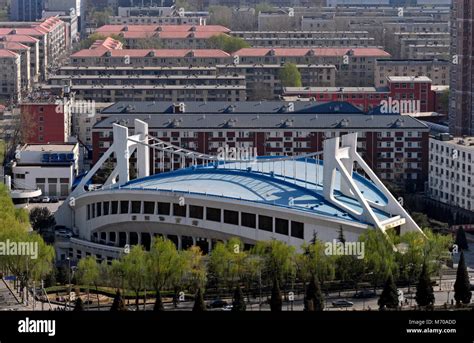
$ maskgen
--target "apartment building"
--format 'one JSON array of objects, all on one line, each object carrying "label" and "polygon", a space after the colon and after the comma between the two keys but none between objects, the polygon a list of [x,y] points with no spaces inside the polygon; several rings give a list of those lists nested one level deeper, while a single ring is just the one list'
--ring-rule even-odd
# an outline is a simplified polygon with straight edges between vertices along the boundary
[{"label": "apartment building", "polygon": [[95,65],[110,66],[162,67],[171,66],[169,67],[186,66],[213,66],[220,64],[232,63],[233,57],[229,54],[221,50],[213,49],[131,49],[108,49],[104,47],[93,49],[84,49],[72,54],[69,61],[69,65],[78,67]]},{"label": "apartment building", "polygon": [[474,211],[474,137],[454,137],[446,134],[435,137],[430,137],[429,142],[429,165],[428,196],[433,199],[449,205],[455,206],[470,211]]},{"label": "apartment building", "polygon": [[450,36],[449,32],[395,32],[390,38],[385,40],[384,46],[388,52],[390,52],[394,58],[401,59],[406,59],[408,55],[408,50],[410,46],[447,46],[449,47],[443,52],[449,54]]},{"label": "apartment building", "polygon": [[25,143],[34,144],[57,143],[61,144],[67,142],[71,134],[71,109],[72,103],[69,99],[63,98],[57,98],[51,97],[47,98],[40,96],[36,98],[32,95],[22,101],[20,105],[21,121],[21,130],[23,139]]},{"label": "apartment building", "polygon": [[[187,50],[181,49],[122,49],[120,43],[108,37],[107,40],[94,43],[90,49],[82,50],[71,56],[69,65],[61,68],[56,75],[50,78],[50,85],[42,88],[49,89],[68,86],[82,98],[90,96],[97,101],[105,102],[130,100],[141,101],[151,100],[154,98],[165,101],[215,101],[233,101],[251,99],[275,99],[281,95],[282,88],[280,73],[284,65],[283,60],[266,63],[240,63],[240,57],[228,54],[220,50],[210,49]],[[337,69],[333,64],[314,64],[305,62],[297,65],[304,86],[316,85],[325,86],[335,86]]]},{"label": "apartment building", "polygon": [[229,35],[236,37],[242,38],[253,47],[338,47],[365,47],[374,46],[375,42],[374,38],[369,36],[367,31],[363,32],[343,31],[232,31]]},{"label": "apartment building", "polygon": [[19,35],[14,34],[10,35],[0,35],[0,44],[7,42],[12,42],[19,43],[26,46],[30,48],[29,51],[29,62],[28,67],[30,70],[29,75],[30,73],[30,80],[31,84],[38,81],[39,77],[40,70],[39,51],[39,40],[33,37],[25,35]]},{"label": "apartment building", "polygon": [[379,48],[243,48],[232,55],[238,60],[239,64],[283,64],[289,62],[299,64],[333,65],[337,68],[336,79],[336,86],[372,86],[374,81],[375,61],[377,59],[390,58],[390,54]]},{"label": "apartment building", "polygon": [[348,102],[362,111],[372,113],[372,111],[385,114],[389,113],[412,114],[424,112],[432,112],[436,110],[436,92],[431,89],[431,80],[426,77],[409,77],[390,76],[386,78],[388,87],[290,87],[284,88],[283,93],[285,98],[309,99],[321,103],[340,101]]},{"label": "apartment building", "polygon": [[16,42],[0,42],[0,49],[6,49],[16,53],[20,56],[20,68],[21,72],[20,75],[21,81],[20,80],[21,89],[20,87],[21,92],[26,92],[30,91],[32,84],[30,73],[30,47],[20,43]]},{"label": "apartment building", "polygon": [[[132,128],[134,118],[146,121],[153,136],[179,146],[208,154],[217,154],[219,148],[227,146],[234,147],[256,148],[259,155],[269,155],[278,156],[308,153],[321,150],[323,139],[350,132],[359,132],[359,148],[367,162],[383,180],[401,183],[410,182],[421,188],[427,179],[428,167],[428,140],[429,130],[426,125],[409,116],[391,115],[371,116],[346,103],[338,103],[318,105],[313,102],[241,102],[237,103],[217,102],[200,103],[188,102],[182,104],[157,102],[125,102],[117,103],[103,111],[100,115],[104,118],[93,127],[93,147],[94,161],[98,160],[111,144],[112,124],[119,123]],[[181,160],[171,161],[158,156],[152,156],[152,173],[180,167]]]},{"label": "apartment building", "polygon": [[474,85],[472,77],[474,70],[474,46],[473,42],[474,16],[474,3],[470,1],[453,0],[452,23],[451,29],[452,41],[451,54],[454,58],[451,70],[451,76],[449,114],[449,121],[450,133],[456,136],[468,135],[470,136],[474,135]]},{"label": "apartment building", "polygon": [[99,28],[94,32],[107,36],[112,35],[117,35],[123,38],[125,42],[125,46],[132,49],[142,47],[143,40],[157,40],[162,44],[163,48],[172,49],[203,49],[208,47],[208,40],[213,36],[221,34],[227,34],[231,31],[225,27],[217,25],[164,25],[154,24],[152,25],[105,25]]},{"label": "apartment building", "polygon": [[[252,64],[241,63],[237,64],[217,65],[218,73],[222,75],[243,75],[246,80],[247,92],[248,100],[269,100],[278,99],[283,92],[283,87],[280,76],[281,70],[285,67],[284,63],[276,64]],[[336,85],[337,70],[335,66],[330,64],[295,64],[301,76],[302,86],[307,87],[314,85],[324,87],[332,87]]]},{"label": "apartment building", "polygon": [[30,23],[10,22],[0,22],[0,35],[16,35],[29,36],[38,40],[39,46],[40,80],[46,80],[50,69],[58,67],[61,60],[70,49],[70,42],[68,38],[68,27],[65,22],[56,17],[50,17],[41,22]]},{"label": "apartment building", "polygon": [[0,49],[0,98],[7,102],[18,102],[21,98],[21,59],[20,54],[14,52],[6,49]]},{"label": "apartment building", "polygon": [[375,66],[374,81],[375,87],[382,87],[387,85],[387,76],[426,76],[432,80],[433,85],[449,85],[450,67],[450,60],[434,59],[379,59],[375,61]]}]

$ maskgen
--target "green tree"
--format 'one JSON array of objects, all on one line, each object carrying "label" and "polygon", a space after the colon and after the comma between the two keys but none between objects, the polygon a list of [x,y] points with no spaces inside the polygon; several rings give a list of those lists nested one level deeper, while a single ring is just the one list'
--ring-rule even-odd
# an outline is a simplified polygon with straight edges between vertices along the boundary
[{"label": "green tree", "polygon": [[237,238],[231,238],[225,243],[219,242],[215,245],[208,258],[208,267],[209,271],[208,275],[212,278],[217,289],[221,290],[225,287],[232,289],[237,284],[245,279],[248,266],[247,260],[248,254],[243,249],[243,243]]},{"label": "green tree", "polygon": [[296,65],[297,64],[286,62],[282,69],[281,69],[279,74],[281,82],[283,87],[302,87],[302,79],[301,74],[298,69]]},{"label": "green tree", "polygon": [[399,304],[398,297],[397,288],[393,279],[393,277],[390,273],[386,281],[384,288],[380,297],[378,301],[378,304],[381,310],[383,310],[386,308],[397,308]]},{"label": "green tree", "polygon": [[129,288],[134,291],[135,295],[135,300],[136,310],[139,311],[139,297],[140,291],[144,290],[146,286],[147,278],[147,254],[141,245],[134,245],[130,251],[122,260],[122,266],[124,274],[125,279]]},{"label": "green tree", "polygon": [[326,253],[326,248],[325,243],[315,238],[314,243],[301,245],[303,253],[300,256],[300,264],[301,272],[307,274],[305,275],[300,274],[300,277],[305,280],[310,280],[314,277],[322,283],[334,279],[335,273],[335,258],[329,254]]},{"label": "green tree", "polygon": [[87,296],[88,304],[90,304],[90,288],[93,284],[96,290],[97,300],[98,307],[100,308],[100,305],[98,289],[98,283],[100,276],[100,270],[99,266],[96,261],[95,257],[89,256],[80,260],[78,264],[77,271],[77,277],[80,283],[87,287]]},{"label": "green tree", "polygon": [[360,242],[364,243],[365,249],[365,260],[368,274],[371,274],[374,290],[375,291],[379,283],[387,279],[389,275],[391,276],[397,272],[397,267],[395,257],[394,249],[387,235],[386,235],[377,229],[369,229],[359,237]]},{"label": "green tree", "polygon": [[459,248],[459,249],[464,250],[469,250],[468,242],[467,240],[465,231],[463,227],[461,226],[460,226],[456,233],[456,238],[455,242]]},{"label": "green tree", "polygon": [[30,220],[32,227],[35,231],[42,232],[47,229],[52,228],[56,223],[53,215],[47,207],[36,207],[31,210],[30,215]]},{"label": "green tree", "polygon": [[147,272],[149,276],[151,284],[156,293],[155,311],[162,311],[164,309],[161,297],[161,292],[164,287],[171,286],[174,279],[181,278],[184,272],[185,262],[183,257],[176,248],[175,244],[170,240],[160,237],[158,237],[153,239],[147,258]]},{"label": "green tree", "polygon": [[271,292],[270,307],[272,312],[281,312],[282,310],[282,295],[280,290],[279,281],[277,277],[275,277],[273,281],[272,291]]},{"label": "green tree", "polygon": [[213,49],[219,49],[224,51],[228,53],[233,53],[241,49],[250,47],[250,45],[243,39],[239,37],[232,37],[226,34],[220,34],[212,36],[207,43],[208,48]]},{"label": "green tree", "polygon": [[305,311],[322,311],[324,308],[324,298],[322,294],[320,285],[318,280],[313,276],[309,284],[306,292],[305,303]]},{"label": "green tree", "polygon": [[231,8],[226,6],[221,6],[217,5],[219,6],[211,6],[209,7],[210,17],[209,23],[213,25],[221,25],[226,27],[230,26],[233,14]]},{"label": "green tree", "polygon": [[110,311],[127,311],[127,307],[126,307],[121,294],[120,290],[117,290]]},{"label": "green tree", "polygon": [[399,271],[399,278],[408,281],[408,292],[410,292],[410,288],[420,274],[422,266],[426,257],[424,248],[426,239],[420,232],[407,232],[400,236],[395,238],[394,244],[396,244],[399,249],[395,255]]},{"label": "green tree", "polygon": [[102,10],[98,10],[94,9],[89,13],[89,17],[92,22],[98,27],[105,25],[110,23],[110,18],[113,14],[113,12],[111,8],[106,8]]},{"label": "green tree", "polygon": [[194,291],[201,289],[205,286],[207,279],[207,268],[201,249],[197,246],[193,246],[186,250],[183,254],[185,261],[184,274],[184,278],[189,287]]},{"label": "green tree", "polygon": [[242,291],[241,287],[237,286],[235,289],[233,299],[233,304],[232,302],[233,308],[232,306],[232,311],[241,312],[246,310],[246,306],[244,297]]},{"label": "green tree", "polygon": [[294,247],[290,246],[283,242],[275,240],[270,241],[262,241],[258,242],[253,249],[253,253],[263,258],[264,264],[264,272],[266,277],[274,283],[275,277],[280,283],[295,273],[295,266],[294,262],[295,256],[295,251]]},{"label": "green tree", "polygon": [[417,287],[416,295],[415,297],[416,301],[419,306],[427,306],[434,305],[435,298],[432,285],[431,280],[428,273],[426,264],[423,264],[422,270],[420,276]]},{"label": "green tree", "polygon": [[204,301],[203,294],[201,288],[198,288],[196,292],[195,299],[195,300],[192,311],[197,312],[201,312],[206,311],[206,306]]},{"label": "green tree", "polygon": [[465,252],[461,252],[460,260],[459,261],[457,270],[456,279],[454,286],[454,290],[455,292],[454,297],[458,305],[463,304],[469,304],[471,300],[472,294],[470,290],[470,282],[469,276],[465,262],[464,253]]}]

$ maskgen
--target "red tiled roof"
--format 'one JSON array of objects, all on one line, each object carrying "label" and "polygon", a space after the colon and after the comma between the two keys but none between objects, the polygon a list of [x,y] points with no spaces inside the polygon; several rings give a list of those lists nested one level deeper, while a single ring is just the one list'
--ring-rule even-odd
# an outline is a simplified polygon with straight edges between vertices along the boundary
[{"label": "red tiled roof", "polygon": [[11,30],[9,34],[17,34],[33,36],[43,36],[47,34],[47,32],[45,32],[37,28],[33,28],[16,28]]},{"label": "red tiled roof", "polygon": [[19,55],[16,53],[6,49],[0,49],[0,58],[17,58]]},{"label": "red tiled roof", "polygon": [[182,58],[191,54],[195,57],[200,58],[223,58],[231,56],[222,50],[212,49],[198,49],[194,50],[188,49],[133,49],[113,50],[109,50],[103,47],[92,49],[87,49],[81,50],[71,55],[72,58],[95,57],[99,57],[104,56],[106,52],[110,52],[110,57],[123,57],[127,56],[134,57],[144,57],[148,55],[152,52],[154,53],[155,57],[165,57]]},{"label": "red tiled roof", "polygon": [[196,37],[205,39],[217,34],[231,32],[228,28],[218,25],[199,25],[195,26],[191,25],[104,25],[96,30],[95,32],[109,35],[112,34],[121,34],[125,38],[148,38],[158,34],[162,38],[186,38],[194,33]]},{"label": "red tiled roof", "polygon": [[28,50],[31,49],[27,46],[23,44],[16,42],[0,42],[0,48],[11,50]]},{"label": "red tiled roof", "polygon": [[102,47],[108,49],[120,49],[124,46],[123,45],[121,42],[110,37],[108,37],[104,40],[97,40],[91,45],[90,49],[96,49],[100,47]]},{"label": "red tiled roof", "polygon": [[313,51],[316,56],[342,56],[348,54],[348,52],[352,51],[353,55],[357,57],[371,56],[382,57],[390,57],[391,55],[382,49],[376,48],[305,48],[244,48],[232,54],[242,57],[263,57],[274,53],[274,56],[302,56],[309,55]]},{"label": "red tiled roof", "polygon": [[33,43],[38,42],[38,39],[27,35],[19,35],[21,34],[15,35],[4,35],[0,34],[0,41],[18,42],[23,43],[27,42],[31,42]]}]

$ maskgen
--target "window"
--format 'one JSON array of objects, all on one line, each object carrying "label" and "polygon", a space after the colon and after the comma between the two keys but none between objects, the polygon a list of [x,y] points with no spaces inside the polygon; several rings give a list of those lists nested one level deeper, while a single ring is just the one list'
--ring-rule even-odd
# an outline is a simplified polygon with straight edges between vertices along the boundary
[{"label": "window", "polygon": [[273,218],[271,217],[260,215],[259,216],[259,223],[258,228],[261,230],[272,232],[273,230]]},{"label": "window", "polygon": [[137,214],[141,213],[141,201],[132,201],[132,212],[133,214]]},{"label": "window", "polygon": [[287,235],[289,234],[289,221],[284,219],[276,218],[275,221],[275,232],[280,234]]},{"label": "window", "polygon": [[178,204],[173,204],[173,215],[176,216],[182,217],[186,217],[186,205],[182,206],[181,206]]},{"label": "window", "polygon": [[291,224],[291,235],[292,237],[304,239],[304,224],[300,222],[292,221]]},{"label": "window", "polygon": [[189,214],[190,218],[201,219],[203,219],[203,215],[204,209],[202,206],[199,206],[189,205]]},{"label": "window", "polygon": [[87,220],[90,220],[91,216],[90,205],[89,203],[87,206]]},{"label": "window", "polygon": [[118,201],[112,201],[111,215],[112,214],[117,214],[118,212]]},{"label": "window", "polygon": [[256,228],[256,215],[254,214],[242,212],[241,215],[241,225],[245,227],[254,228]]},{"label": "window", "polygon": [[127,201],[120,201],[120,213],[123,214],[127,214],[128,212],[129,202]]},{"label": "window", "polygon": [[144,214],[154,214],[155,212],[155,203],[153,202],[145,201],[144,204]]},{"label": "window", "polygon": [[239,225],[239,213],[236,211],[228,210],[224,210],[224,223],[228,224]]},{"label": "window", "polygon": [[98,202],[100,203],[96,203],[97,211],[96,209],[97,214],[97,218],[98,217],[102,216],[102,203]]},{"label": "window", "polygon": [[210,221],[221,222],[221,210],[216,208],[211,208],[207,207],[206,210],[206,219]]},{"label": "window", "polygon": [[109,214],[109,207],[110,203],[108,202],[104,202],[103,205],[103,215],[105,216]]},{"label": "window", "polygon": [[170,203],[168,203],[158,202],[158,214],[161,215],[170,215]]}]

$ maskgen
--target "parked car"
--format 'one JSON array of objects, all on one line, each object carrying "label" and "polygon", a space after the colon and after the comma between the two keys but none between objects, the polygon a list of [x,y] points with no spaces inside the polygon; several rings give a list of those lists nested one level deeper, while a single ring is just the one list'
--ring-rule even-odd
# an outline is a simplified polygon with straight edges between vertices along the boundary
[{"label": "parked car", "polygon": [[44,203],[50,203],[51,201],[51,200],[48,196],[44,196],[43,198],[42,196],[41,202]]},{"label": "parked car", "polygon": [[229,304],[225,301],[220,299],[217,299],[213,301],[208,305],[208,308],[213,308],[211,309],[218,308],[223,308]]},{"label": "parked car", "polygon": [[354,298],[361,299],[372,298],[376,296],[375,292],[370,290],[362,290],[357,292],[356,292],[353,297]]},{"label": "parked car", "polygon": [[50,200],[51,203],[58,203],[59,201],[58,197],[51,197]]},{"label": "parked car", "polygon": [[333,302],[332,303],[333,307],[352,307],[353,305],[353,303],[349,301],[345,300],[337,300]]},{"label": "parked car", "polygon": [[227,305],[223,307],[222,306],[222,311],[232,311],[233,305]]},{"label": "parked car", "polygon": [[30,199],[30,203],[40,203],[42,199],[40,198],[42,197],[35,197]]}]

